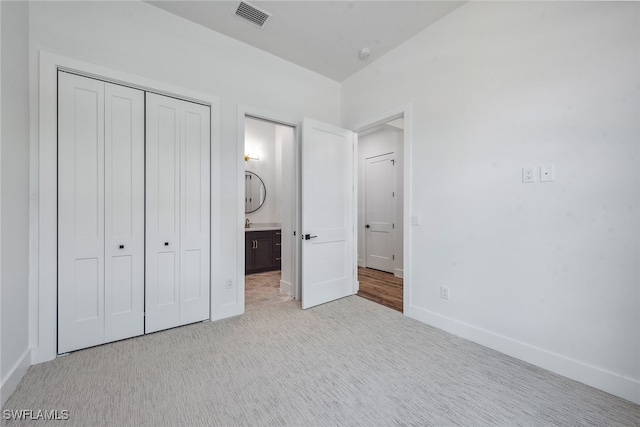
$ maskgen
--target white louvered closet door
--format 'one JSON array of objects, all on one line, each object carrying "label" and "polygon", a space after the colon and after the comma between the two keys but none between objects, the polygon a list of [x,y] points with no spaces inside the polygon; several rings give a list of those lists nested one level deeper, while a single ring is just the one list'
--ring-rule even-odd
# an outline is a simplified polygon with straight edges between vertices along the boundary
[{"label": "white louvered closet door", "polygon": [[144,228],[144,92],[63,72],[59,72],[58,123],[58,354],[142,334],[144,326]]},{"label": "white louvered closet door", "polygon": [[210,232],[210,108],[201,105],[155,94],[147,93],[146,199],[146,312],[145,331],[149,333],[209,318],[210,294],[209,280]]}]

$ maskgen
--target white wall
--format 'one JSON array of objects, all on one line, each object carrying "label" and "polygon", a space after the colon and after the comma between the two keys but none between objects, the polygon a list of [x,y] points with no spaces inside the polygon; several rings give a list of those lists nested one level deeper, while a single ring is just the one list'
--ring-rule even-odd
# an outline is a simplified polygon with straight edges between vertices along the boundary
[{"label": "white wall", "polygon": [[266,196],[263,204],[257,211],[244,215],[253,223],[281,223],[281,189],[277,181],[281,160],[277,148],[281,144],[276,138],[276,124],[261,120],[246,118],[245,123],[245,154],[259,157],[259,160],[249,160],[245,162],[245,170],[250,171],[258,175],[265,184]]},{"label": "white wall", "polygon": [[403,136],[403,130],[384,125],[375,128],[372,133],[366,132],[362,135],[358,134],[358,253],[358,266],[366,266],[366,242],[365,215],[366,211],[365,198],[365,170],[367,158],[390,153],[395,153],[396,191],[396,217],[394,221],[395,227],[393,243],[395,259],[393,265],[395,275],[402,277],[403,259],[402,247],[403,213],[402,204],[403,190],[403,152],[402,148]]},{"label": "white wall", "polygon": [[[266,110],[301,120],[304,115],[335,124],[340,122],[340,87],[338,83],[227,37],[189,22],[142,2],[37,2],[29,4],[31,49],[32,131],[38,133],[37,105],[38,99],[38,53],[40,49],[75,59],[219,97],[221,114],[221,139],[220,170],[216,172],[222,185],[221,193],[220,238],[221,257],[212,261],[213,319],[240,314],[243,306],[243,295],[238,283],[241,269],[236,239],[243,226],[238,220],[242,215],[238,210],[238,179],[240,175],[236,133],[237,111],[239,105]],[[223,281],[228,278],[233,279],[233,289],[226,289]],[[33,247],[37,247],[37,233],[33,233],[31,240]],[[38,196],[38,188],[32,188],[33,198]],[[32,226],[37,227],[36,219],[32,218]],[[37,149],[37,140],[31,144]]]},{"label": "white wall", "polygon": [[[422,225],[411,227],[411,251],[410,296],[408,315],[483,344],[640,403],[640,353],[639,200],[640,188],[639,161],[640,5],[636,3],[600,2],[527,2],[501,3],[469,2],[343,83],[343,125],[350,126],[402,104],[413,103],[411,158],[411,215],[420,215]],[[521,167],[556,164],[556,180],[552,183],[521,184]],[[440,286],[450,286],[451,298],[448,302],[439,298]]]},{"label": "white wall", "polygon": [[0,208],[0,297],[0,408],[5,403],[30,364],[28,333],[29,213],[29,159],[28,52],[28,5],[22,2],[0,2],[0,50],[1,54],[0,69],[1,80],[0,99],[1,110],[0,125],[0,192],[2,202]]}]

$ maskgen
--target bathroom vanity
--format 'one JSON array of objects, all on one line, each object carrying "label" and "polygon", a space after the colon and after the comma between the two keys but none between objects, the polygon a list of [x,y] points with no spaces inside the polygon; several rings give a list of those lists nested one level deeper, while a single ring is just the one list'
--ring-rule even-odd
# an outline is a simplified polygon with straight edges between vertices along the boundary
[{"label": "bathroom vanity", "polygon": [[[250,274],[281,269],[281,223],[258,223],[252,224],[247,216],[245,220],[245,274]],[[266,188],[264,182],[255,172],[245,171],[245,213],[248,214],[255,212],[263,206],[266,198]]]},{"label": "bathroom vanity", "polygon": [[281,269],[281,229],[277,228],[265,227],[266,228],[245,229],[245,274],[248,274]]}]

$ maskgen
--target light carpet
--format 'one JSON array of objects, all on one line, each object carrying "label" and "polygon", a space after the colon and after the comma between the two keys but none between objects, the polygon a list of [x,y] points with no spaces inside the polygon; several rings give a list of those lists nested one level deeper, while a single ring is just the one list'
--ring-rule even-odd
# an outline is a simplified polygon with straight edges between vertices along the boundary
[{"label": "light carpet", "polygon": [[[507,356],[410,319],[393,310],[355,296],[303,311],[295,301],[257,308],[242,316],[221,321],[201,323],[80,351],[31,368],[3,409],[68,410],[69,420],[56,422],[60,425],[148,425],[195,426],[204,425],[380,426],[399,425],[444,426],[582,426],[640,426],[640,406]],[[3,425],[49,425],[46,421],[3,421]]]}]

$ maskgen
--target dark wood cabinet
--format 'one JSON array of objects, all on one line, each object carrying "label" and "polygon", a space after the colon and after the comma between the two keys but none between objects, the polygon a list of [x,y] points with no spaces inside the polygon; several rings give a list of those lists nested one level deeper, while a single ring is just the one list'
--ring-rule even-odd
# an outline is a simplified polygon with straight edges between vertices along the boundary
[{"label": "dark wood cabinet", "polygon": [[266,230],[262,231],[245,231],[245,274],[276,270],[281,269],[281,230]]}]

